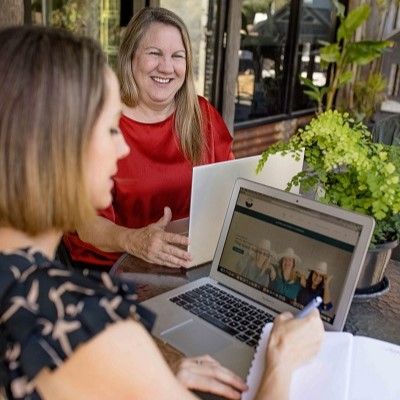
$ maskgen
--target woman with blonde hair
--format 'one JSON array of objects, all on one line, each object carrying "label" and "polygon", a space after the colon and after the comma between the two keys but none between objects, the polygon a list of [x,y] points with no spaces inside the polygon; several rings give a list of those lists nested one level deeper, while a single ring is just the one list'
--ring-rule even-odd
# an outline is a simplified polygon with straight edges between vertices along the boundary
[{"label": "woman with blonde hair", "polygon": [[[13,27],[0,32],[0,142],[0,387],[6,388],[8,399],[105,399],[134,399],[187,400],[195,398],[188,388],[211,392],[230,399],[238,399],[246,386],[240,379],[207,356],[184,361],[174,376],[148,334],[155,316],[138,303],[133,288],[127,283],[112,279],[106,272],[69,269],[53,259],[62,233],[75,228],[88,216],[109,205],[118,160],[127,155],[128,149],[117,127],[121,108],[116,77],[106,65],[104,57],[96,43],[86,38],[77,38],[66,32],[39,27]],[[316,312],[303,320],[291,318],[288,314],[278,316],[270,338],[264,377],[256,399],[287,399],[288,383],[295,368],[309,360],[319,348],[323,330],[320,318]]]},{"label": "woman with blonde hair", "polygon": [[288,247],[283,253],[278,256],[279,260],[278,266],[271,270],[271,277],[270,288],[278,294],[283,295],[288,299],[292,301],[296,299],[298,293],[301,287],[296,271],[296,266],[300,263],[300,259],[298,255],[294,252],[293,248]]},{"label": "woman with blonde hair", "polygon": [[145,7],[134,16],[124,32],[118,58],[118,70],[123,104],[120,128],[132,152],[128,157],[120,161],[115,183],[112,206],[93,219],[78,228],[78,235],[67,236],[64,241],[74,263],[110,267],[123,252],[131,253],[149,262],[174,267],[186,267],[190,265],[190,255],[183,249],[189,243],[186,237],[164,231],[172,216],[176,219],[184,218],[189,216],[192,169],[195,165],[212,163],[233,158],[231,150],[232,138],[221,116],[202,96],[196,96],[193,75],[192,52],[188,31],[183,21],[174,13],[163,8]]}]

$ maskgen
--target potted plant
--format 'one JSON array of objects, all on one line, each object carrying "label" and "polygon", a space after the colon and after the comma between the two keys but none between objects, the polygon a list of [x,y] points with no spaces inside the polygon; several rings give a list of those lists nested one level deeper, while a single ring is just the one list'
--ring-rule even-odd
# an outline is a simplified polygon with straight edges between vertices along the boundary
[{"label": "potted plant", "polygon": [[[293,152],[294,156],[300,157],[300,152],[304,149],[305,168],[291,179],[288,185],[288,191],[294,185],[300,185],[302,191],[314,190],[319,201],[332,204],[374,217],[376,222],[376,226],[371,244],[371,249],[374,253],[382,247],[395,247],[396,243],[400,236],[400,164],[397,160],[397,152],[380,144],[372,142],[370,133],[363,124],[354,120],[349,114],[336,111],[328,110],[314,118],[304,129],[300,129],[288,142],[280,142],[273,145],[263,152],[257,168],[259,172],[271,154]],[[374,271],[368,286],[378,283],[383,278],[383,271]],[[359,281],[358,287],[364,287],[367,283]],[[368,276],[371,272],[365,272]]]}]

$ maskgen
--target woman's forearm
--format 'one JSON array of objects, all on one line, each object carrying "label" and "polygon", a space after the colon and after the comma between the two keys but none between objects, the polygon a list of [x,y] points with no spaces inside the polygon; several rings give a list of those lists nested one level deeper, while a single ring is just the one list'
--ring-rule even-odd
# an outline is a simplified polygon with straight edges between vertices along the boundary
[{"label": "woman's forearm", "polygon": [[163,265],[174,268],[186,267],[190,266],[191,260],[190,254],[182,248],[188,246],[188,238],[181,235],[164,231],[171,219],[171,211],[168,209],[160,220],[155,223],[136,229],[120,226],[100,216],[98,216],[88,221],[77,229],[78,234],[81,240],[90,244],[103,251],[110,252],[126,252],[142,259],[148,262]]},{"label": "woman's forearm", "polygon": [[43,399],[60,400],[79,398],[84,399],[96,399],[100,400],[117,399],[126,400],[130,399],[195,400],[196,398],[179,383],[175,378],[148,334],[140,324],[128,320],[118,322],[110,325],[103,331],[74,351],[66,361],[52,371],[44,370],[35,379],[34,384]]},{"label": "woman's forearm", "polygon": [[287,369],[283,368],[273,368],[269,369],[267,368],[265,372],[264,377],[255,397],[254,400],[288,400],[289,396],[289,391],[291,378],[292,374]]},{"label": "woman's forearm", "polygon": [[126,236],[134,230],[121,226],[120,226],[105,218],[100,216],[97,216],[93,219],[88,220],[85,224],[78,227],[77,232],[81,240],[90,244],[103,251],[110,252],[126,252]]},{"label": "woman's forearm", "polygon": [[323,300],[324,304],[328,304],[331,303],[330,289],[328,285],[324,287],[323,298]]}]

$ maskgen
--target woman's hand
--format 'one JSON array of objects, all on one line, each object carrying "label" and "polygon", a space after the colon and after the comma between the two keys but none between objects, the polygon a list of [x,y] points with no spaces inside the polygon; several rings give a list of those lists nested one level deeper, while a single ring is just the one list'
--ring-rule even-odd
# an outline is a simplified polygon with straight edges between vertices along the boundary
[{"label": "woman's hand", "polygon": [[298,272],[298,274],[301,286],[305,288],[307,284],[307,278],[304,272]]},{"label": "woman's hand", "polygon": [[171,211],[169,207],[165,207],[163,217],[158,221],[143,228],[134,230],[130,230],[125,240],[125,251],[147,261],[147,262],[174,268],[186,267],[190,267],[191,255],[184,249],[188,247],[189,241],[187,237],[174,233],[166,232],[165,229],[170,222],[172,217]]},{"label": "woman's hand", "polygon": [[212,393],[228,399],[240,399],[241,393],[248,388],[242,379],[229,370],[220,365],[218,362],[208,355],[199,357],[182,359],[175,365],[171,367],[179,382],[188,389]]},{"label": "woman's hand", "polygon": [[276,317],[274,323],[269,339],[266,355],[266,366],[263,379],[258,390],[255,400],[263,399],[288,399],[291,377],[295,369],[309,361],[316,355],[320,348],[323,339],[324,331],[322,322],[320,318],[318,310],[313,310],[307,317],[299,319],[294,318],[290,313],[284,313]]},{"label": "woman's hand", "polygon": [[333,275],[328,275],[330,276],[325,275],[324,278],[324,284],[325,286],[329,286],[333,278]]},{"label": "woman's hand", "polygon": [[274,323],[269,339],[267,354],[267,365],[284,365],[284,368],[293,371],[301,365],[309,361],[316,355],[320,348],[324,333],[323,325],[318,310],[313,310],[306,318],[295,318],[289,313],[284,313],[276,317]]}]

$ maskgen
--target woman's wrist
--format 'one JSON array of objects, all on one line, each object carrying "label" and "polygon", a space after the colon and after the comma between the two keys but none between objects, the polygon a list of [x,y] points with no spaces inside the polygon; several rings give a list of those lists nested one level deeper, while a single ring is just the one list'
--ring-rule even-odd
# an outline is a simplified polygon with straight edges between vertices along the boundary
[{"label": "woman's wrist", "polygon": [[257,392],[257,394],[254,400],[285,400],[289,399],[289,394],[290,384],[292,376],[292,369],[287,367],[283,363],[272,365],[269,362],[264,372],[263,378]]},{"label": "woman's wrist", "polygon": [[117,237],[117,241],[119,248],[121,252],[124,252],[137,256],[137,250],[136,252],[137,243],[138,237],[137,239],[139,229],[135,229],[123,227],[119,227],[121,228],[118,233]]}]

